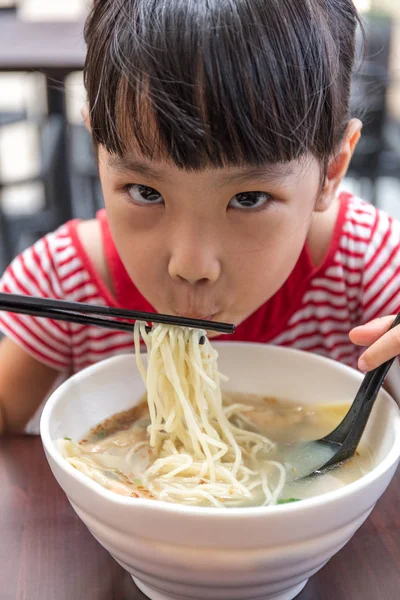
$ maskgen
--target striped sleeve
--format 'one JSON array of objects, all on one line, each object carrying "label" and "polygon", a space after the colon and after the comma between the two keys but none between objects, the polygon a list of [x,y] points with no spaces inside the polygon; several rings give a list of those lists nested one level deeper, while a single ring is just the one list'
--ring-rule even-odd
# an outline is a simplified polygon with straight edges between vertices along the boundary
[{"label": "striped sleeve", "polygon": [[[0,291],[9,293],[50,298],[63,299],[63,294],[53,257],[54,247],[62,252],[62,245],[68,243],[68,238],[63,236],[61,230],[47,235],[14,259],[3,275],[0,281]],[[5,312],[0,312],[0,330],[8,337],[18,344],[28,353],[41,362],[59,371],[69,371],[71,364],[71,338],[68,324],[48,319]]]},{"label": "striped sleeve", "polygon": [[400,312],[400,223],[381,211],[375,211],[375,217],[370,242],[364,260],[362,293],[363,321],[367,322],[375,318]]}]

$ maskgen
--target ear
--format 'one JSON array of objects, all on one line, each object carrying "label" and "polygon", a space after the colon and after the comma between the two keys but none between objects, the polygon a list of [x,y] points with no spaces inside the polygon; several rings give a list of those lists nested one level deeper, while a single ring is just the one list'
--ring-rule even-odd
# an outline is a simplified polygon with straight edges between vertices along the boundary
[{"label": "ear", "polygon": [[91,126],[88,103],[87,105],[86,103],[81,109],[81,115],[84,123],[86,127],[90,134],[92,133]]},{"label": "ear", "polygon": [[339,187],[348,169],[349,164],[361,135],[362,123],[357,119],[352,119],[348,124],[346,131],[338,151],[328,165],[323,189],[315,209],[318,212],[323,212],[328,209],[335,198]]}]

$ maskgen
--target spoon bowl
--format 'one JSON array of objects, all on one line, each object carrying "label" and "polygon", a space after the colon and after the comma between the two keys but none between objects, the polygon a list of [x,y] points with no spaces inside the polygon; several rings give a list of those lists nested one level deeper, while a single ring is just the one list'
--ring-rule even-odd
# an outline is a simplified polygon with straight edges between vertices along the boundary
[{"label": "spoon bowl", "polygon": [[[296,471],[296,479],[320,475],[344,462],[354,456],[366,426],[376,399],[388,373],[396,357],[394,357],[376,369],[366,374],[361,384],[353,402],[348,412],[339,425],[329,434],[318,440],[287,445],[284,450],[285,461],[302,465]],[[400,324],[400,312],[389,328],[392,329]]]}]

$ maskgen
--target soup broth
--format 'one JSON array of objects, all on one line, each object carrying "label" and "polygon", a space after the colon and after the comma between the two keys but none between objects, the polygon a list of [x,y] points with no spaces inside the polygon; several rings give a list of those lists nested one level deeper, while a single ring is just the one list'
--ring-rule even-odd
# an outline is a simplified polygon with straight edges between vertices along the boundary
[{"label": "soup broth", "polygon": [[[265,496],[259,482],[259,474],[265,473],[268,478],[277,485],[279,478],[279,468],[286,471],[285,484],[270,504],[297,501],[337,489],[358,479],[373,468],[372,456],[367,447],[361,446],[355,457],[326,474],[310,480],[296,480],[301,470],[301,457],[287,459],[286,446],[294,442],[305,442],[323,437],[337,426],[349,408],[349,404],[302,406],[273,398],[253,395],[225,394],[223,400],[226,415],[231,423],[240,430],[249,431],[268,437],[274,444],[268,452],[262,449],[243,457],[248,479],[245,484],[251,491],[250,497],[238,498],[228,486],[221,487],[221,497],[213,504],[224,506],[258,506],[264,504]],[[154,480],[148,474],[157,456],[157,450],[151,447],[148,430],[150,419],[147,402],[145,397],[137,406],[125,412],[117,414],[95,427],[78,443],[66,438],[60,441],[62,454],[74,467],[107,489],[126,496],[152,498],[161,496],[154,493],[157,480],[164,475],[160,469],[154,473]],[[183,481],[181,495],[186,504],[211,505],[205,496],[204,501],[190,496],[191,478],[187,476],[187,481]],[[316,455],[316,464],[322,464],[325,460]]]}]

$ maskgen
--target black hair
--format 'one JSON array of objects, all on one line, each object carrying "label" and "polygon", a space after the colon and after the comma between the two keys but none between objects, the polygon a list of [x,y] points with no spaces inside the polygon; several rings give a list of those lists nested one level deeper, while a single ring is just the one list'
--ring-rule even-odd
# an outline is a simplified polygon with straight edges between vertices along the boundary
[{"label": "black hair", "polygon": [[95,0],[84,30],[88,49],[84,75],[88,96],[92,130],[95,144],[102,145],[111,153],[122,155],[134,145],[146,157],[170,161],[182,169],[197,170],[208,167],[256,165],[292,161],[310,153],[324,165],[334,153],[343,136],[349,117],[349,98],[358,16],[352,0]]}]

